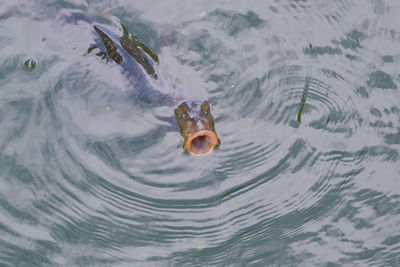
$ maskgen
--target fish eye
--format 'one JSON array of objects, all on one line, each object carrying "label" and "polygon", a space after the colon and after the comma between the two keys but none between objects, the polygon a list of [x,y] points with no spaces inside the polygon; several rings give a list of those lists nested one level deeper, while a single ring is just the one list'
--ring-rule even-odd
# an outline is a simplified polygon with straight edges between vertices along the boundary
[{"label": "fish eye", "polygon": [[181,119],[184,120],[187,118],[187,114],[183,113],[181,115]]},{"label": "fish eye", "polygon": [[209,111],[207,110],[205,110],[204,113],[205,115],[209,115]]}]

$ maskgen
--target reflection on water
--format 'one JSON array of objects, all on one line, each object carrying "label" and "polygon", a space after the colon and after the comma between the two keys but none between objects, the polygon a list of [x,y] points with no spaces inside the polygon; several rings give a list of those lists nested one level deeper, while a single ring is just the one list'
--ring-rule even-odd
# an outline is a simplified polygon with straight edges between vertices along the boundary
[{"label": "reflection on water", "polygon": [[[285,266],[343,266],[399,266],[400,167],[399,48],[400,34],[397,21],[400,5],[377,0],[361,3],[354,1],[334,1],[327,3],[296,1],[270,3],[252,2],[183,4],[170,0],[150,5],[145,1],[128,4],[123,1],[89,3],[85,1],[61,1],[18,4],[8,0],[0,8],[0,141],[0,229],[1,233],[0,262],[7,266],[141,266],[145,265],[200,266]],[[129,80],[116,64],[106,64],[94,55],[85,54],[96,34],[86,22],[65,19],[73,12],[83,12],[121,35],[120,23],[124,23],[138,38],[159,56],[161,70],[168,79],[174,94],[190,95],[206,94],[212,108],[221,146],[208,156],[194,157],[182,152],[181,138],[170,122],[175,105],[143,106],[129,93]]]}]

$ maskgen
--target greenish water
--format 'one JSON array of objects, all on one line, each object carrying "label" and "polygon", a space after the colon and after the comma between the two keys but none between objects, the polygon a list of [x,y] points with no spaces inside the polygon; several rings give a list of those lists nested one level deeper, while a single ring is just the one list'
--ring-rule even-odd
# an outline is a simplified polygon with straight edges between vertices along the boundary
[{"label": "greenish water", "polygon": [[[396,1],[171,1],[2,1],[0,7],[0,266],[400,266],[400,30],[399,26],[400,2]],[[211,104],[217,131],[223,144],[213,154],[202,157],[192,157],[182,151],[182,141],[178,132],[172,131],[167,118],[173,114],[174,106],[149,107],[130,97],[129,80],[117,65],[86,53],[95,36],[89,24],[66,19],[73,12],[81,12],[121,34],[121,22],[159,56],[161,71],[166,74],[175,91],[169,94],[206,95]]]}]

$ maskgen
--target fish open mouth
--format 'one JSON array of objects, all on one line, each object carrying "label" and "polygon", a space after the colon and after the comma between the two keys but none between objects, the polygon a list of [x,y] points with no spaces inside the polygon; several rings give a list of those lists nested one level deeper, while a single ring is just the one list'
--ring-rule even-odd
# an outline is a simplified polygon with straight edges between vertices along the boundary
[{"label": "fish open mouth", "polygon": [[184,145],[184,149],[188,151],[191,155],[203,155],[207,154],[211,152],[215,146],[219,145],[219,140],[217,136],[213,131],[207,130],[204,130],[197,132],[188,136]]}]

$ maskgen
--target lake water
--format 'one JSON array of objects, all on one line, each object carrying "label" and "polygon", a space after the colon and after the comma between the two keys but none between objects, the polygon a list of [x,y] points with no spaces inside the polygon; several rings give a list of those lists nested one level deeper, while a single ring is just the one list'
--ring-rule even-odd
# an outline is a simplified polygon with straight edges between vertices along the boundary
[{"label": "lake water", "polygon": [[[121,1],[21,1],[1,0],[0,12],[0,266],[400,266],[400,2],[380,0],[355,1],[347,0],[325,1]],[[86,52],[96,36],[89,23],[67,19],[74,12],[82,13],[119,34],[121,22],[159,56],[161,69],[174,89],[170,94],[205,95],[210,103],[221,145],[211,155],[194,157],[182,151],[182,137],[168,123],[175,105],[147,105],[133,96],[128,85],[131,78],[124,76],[119,66]]]}]

